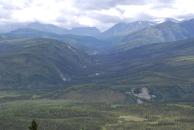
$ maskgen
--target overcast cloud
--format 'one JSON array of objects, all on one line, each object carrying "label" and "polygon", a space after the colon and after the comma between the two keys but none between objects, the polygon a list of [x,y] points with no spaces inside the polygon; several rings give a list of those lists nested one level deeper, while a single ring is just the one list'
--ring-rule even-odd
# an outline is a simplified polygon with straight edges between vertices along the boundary
[{"label": "overcast cloud", "polygon": [[68,28],[80,26],[95,26],[102,30],[106,29],[114,24],[122,21],[129,22],[139,20],[143,20],[160,21],[166,18],[186,19],[194,17],[194,0],[0,0],[0,24],[9,23],[35,22],[36,21],[44,23],[49,23],[54,24]]}]

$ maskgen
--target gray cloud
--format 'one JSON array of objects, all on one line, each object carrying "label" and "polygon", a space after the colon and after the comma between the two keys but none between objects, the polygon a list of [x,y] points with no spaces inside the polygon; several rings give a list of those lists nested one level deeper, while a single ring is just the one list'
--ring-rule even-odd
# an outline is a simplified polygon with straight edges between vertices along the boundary
[{"label": "gray cloud", "polygon": [[144,21],[142,20],[147,21],[155,21],[157,18],[148,14],[144,13],[140,13],[142,14],[139,14],[135,20],[138,21]]},{"label": "gray cloud", "polygon": [[159,3],[168,4],[172,4],[177,0],[158,0]]},{"label": "gray cloud", "polygon": [[[160,20],[171,17],[181,19],[189,19],[194,17],[194,13],[193,8],[194,4],[193,0],[182,1],[180,0],[0,0],[0,23],[5,22],[32,22],[35,20],[41,22],[57,24],[68,28],[75,27],[86,26],[87,23],[91,26],[96,26],[99,28],[103,29],[108,27],[119,22],[129,22],[138,20],[142,20],[151,21]],[[124,6],[118,6],[120,5],[126,5]],[[184,2],[187,4],[182,4]],[[192,5],[189,7],[187,6]]]},{"label": "gray cloud", "polygon": [[0,6],[0,21],[2,22],[9,21],[11,18],[11,11],[13,11],[6,8],[5,9],[3,5],[1,8]]},{"label": "gray cloud", "polygon": [[59,25],[69,29],[72,27],[79,27],[84,26],[82,25],[77,22],[73,20],[68,20],[68,18],[62,17],[58,17],[56,20]]},{"label": "gray cloud", "polygon": [[187,20],[194,18],[194,14],[192,13],[185,15],[180,15],[177,17],[178,19]]},{"label": "gray cloud", "polygon": [[13,5],[15,4],[11,2],[13,1],[9,1],[3,0],[1,2],[0,0],[0,5],[1,5],[3,9],[12,10],[14,10],[21,9],[30,5],[32,1],[30,0],[26,0],[22,2],[23,3],[19,5],[21,6]]},{"label": "gray cloud", "polygon": [[[152,1],[150,0],[75,0],[76,6],[76,7],[88,10],[92,10],[107,9],[116,7],[118,5],[144,5],[152,3]],[[170,7],[170,9],[176,0],[156,0],[154,1],[158,3],[153,7],[156,8],[164,7],[166,8]]]},{"label": "gray cloud", "polygon": [[104,9],[113,8],[118,5],[142,5],[146,4],[146,0],[74,0],[77,2],[75,2],[77,7],[85,9],[93,10]]},{"label": "gray cloud", "polygon": [[107,15],[100,14],[96,14],[94,15],[90,15],[89,17],[93,18],[102,22],[103,23],[107,23],[108,24],[113,23],[117,23],[122,21],[122,19],[120,17]]},{"label": "gray cloud", "polygon": [[175,8],[173,6],[175,2],[175,0],[158,0],[158,3],[155,5],[154,6],[152,9],[160,9],[171,8]]}]

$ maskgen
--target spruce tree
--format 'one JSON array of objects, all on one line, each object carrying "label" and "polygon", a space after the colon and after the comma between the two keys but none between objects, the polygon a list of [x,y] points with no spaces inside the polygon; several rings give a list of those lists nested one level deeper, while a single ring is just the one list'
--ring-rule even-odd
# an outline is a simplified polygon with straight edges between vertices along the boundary
[{"label": "spruce tree", "polygon": [[29,130],[38,130],[38,126],[35,120],[33,120],[31,124],[31,126],[29,126]]}]

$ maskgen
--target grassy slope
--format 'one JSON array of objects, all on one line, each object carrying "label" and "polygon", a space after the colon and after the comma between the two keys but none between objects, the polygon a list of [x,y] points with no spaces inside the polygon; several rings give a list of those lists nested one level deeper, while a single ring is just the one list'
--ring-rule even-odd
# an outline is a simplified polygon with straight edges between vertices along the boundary
[{"label": "grassy slope", "polygon": [[0,44],[0,46],[4,46],[4,51],[0,55],[0,68],[1,76],[0,80],[1,88],[10,88],[8,87],[15,88],[33,88],[33,87],[37,88],[46,86],[49,87],[49,86],[54,87],[63,85],[64,83],[61,76],[62,75],[67,78],[71,78],[71,80],[76,80],[76,75],[78,78],[81,73],[82,75],[82,68],[84,64],[88,61],[85,54],[80,52],[71,46],[64,43],[49,39],[17,39],[19,40],[3,41]]},{"label": "grassy slope", "polygon": [[[133,88],[139,88],[146,87],[150,89],[150,93],[157,96],[154,100],[160,101],[183,100],[181,101],[188,100],[193,101],[194,98],[192,94],[194,90],[193,88],[194,82],[193,83],[194,75],[194,71],[193,66],[194,64],[193,60],[194,52],[193,54],[194,46],[194,40],[187,40],[183,41],[150,45],[145,46],[129,50],[129,51],[104,56],[99,56],[98,58],[99,63],[96,68],[97,68],[97,72],[101,72],[98,82],[102,81],[102,84],[107,83],[111,88],[116,89],[120,91],[127,92],[132,91]],[[103,79],[106,79],[105,83]]]}]

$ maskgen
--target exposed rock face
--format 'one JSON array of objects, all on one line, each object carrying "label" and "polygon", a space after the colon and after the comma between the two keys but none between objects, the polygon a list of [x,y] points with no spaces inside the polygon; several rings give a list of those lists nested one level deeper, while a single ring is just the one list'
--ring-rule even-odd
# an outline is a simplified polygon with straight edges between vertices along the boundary
[{"label": "exposed rock face", "polygon": [[145,87],[141,89],[140,93],[136,93],[138,94],[134,93],[135,96],[141,99],[147,100],[151,100],[152,96],[149,94],[149,90]]}]

